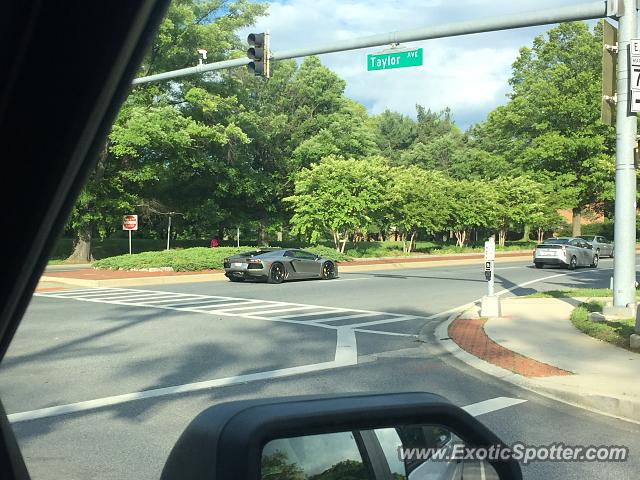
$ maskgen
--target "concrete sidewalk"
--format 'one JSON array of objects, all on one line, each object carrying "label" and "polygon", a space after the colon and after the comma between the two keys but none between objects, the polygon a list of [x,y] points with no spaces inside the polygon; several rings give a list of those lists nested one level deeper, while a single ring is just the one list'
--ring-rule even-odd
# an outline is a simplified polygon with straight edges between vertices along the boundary
[{"label": "concrete sidewalk", "polygon": [[460,315],[450,317],[436,332],[437,337],[449,351],[470,365],[502,379],[556,399],[602,413],[640,423],[640,384],[637,380],[640,367],[640,355],[595,339],[576,329],[569,320],[570,314],[579,301],[567,298],[507,298],[502,300],[502,317],[498,319],[479,319],[476,306]]},{"label": "concrete sidewalk", "polygon": [[[79,287],[129,287],[134,286],[219,281],[227,280],[222,270],[210,270],[195,272],[151,271],[100,270],[88,268],[65,271],[46,271],[41,278],[40,282],[52,282]],[[473,253],[471,254],[454,254],[406,257],[393,257],[356,260],[339,264],[339,272],[353,273],[376,270],[384,270],[434,267],[450,265],[482,264],[483,253]],[[531,258],[531,253],[527,251],[517,251],[513,252],[500,252],[496,254],[496,262],[520,261]]]}]

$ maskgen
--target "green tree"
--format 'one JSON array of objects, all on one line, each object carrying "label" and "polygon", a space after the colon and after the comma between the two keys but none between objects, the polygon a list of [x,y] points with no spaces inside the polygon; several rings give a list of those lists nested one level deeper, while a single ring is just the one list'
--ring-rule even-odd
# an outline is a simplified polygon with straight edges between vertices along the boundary
[{"label": "green tree", "polygon": [[[160,196],[164,192],[175,192],[180,179],[194,178],[199,170],[211,167],[221,149],[232,155],[235,146],[250,141],[229,115],[221,119],[221,113],[232,111],[237,102],[233,97],[224,97],[215,93],[210,86],[218,83],[202,78],[137,87],[132,93],[120,113],[98,162],[70,217],[69,226],[76,234],[76,243],[71,258],[80,261],[91,261],[91,238],[96,233],[103,236],[119,228],[119,215],[131,212],[136,205],[165,204],[173,199],[171,195]],[[140,76],[192,65],[197,61],[197,48],[206,48],[213,60],[241,52],[241,42],[235,33],[237,29],[251,24],[257,16],[265,12],[265,6],[243,0],[233,2],[215,1],[180,0],[172,3],[149,52],[140,69]]]},{"label": "green tree", "polygon": [[464,246],[469,238],[471,228],[483,228],[495,226],[497,220],[496,207],[496,193],[490,183],[472,180],[458,180],[449,182],[450,214],[448,224],[450,229],[454,232],[458,246]]},{"label": "green tree", "polygon": [[417,132],[416,123],[412,118],[387,109],[382,113],[376,116],[372,119],[375,130],[375,138],[379,148],[386,157],[393,158],[400,151],[406,150],[413,144],[417,137]]},{"label": "green tree", "polygon": [[360,159],[345,159],[329,155],[320,162],[298,172],[295,176],[295,194],[283,199],[290,204],[294,212],[291,219],[292,233],[305,235],[313,242],[317,242],[325,233],[330,232],[337,250],[343,253],[348,239],[356,232],[365,232],[374,225],[376,216],[383,205],[388,167],[381,157],[371,157]]},{"label": "green tree", "polygon": [[385,224],[394,226],[402,235],[404,246],[403,250],[407,253],[411,252],[414,246],[418,230],[423,230],[432,234],[445,229],[449,218],[449,198],[447,188],[448,183],[447,179],[442,173],[435,171],[427,171],[415,166],[411,166],[404,168],[392,168],[389,173],[389,183],[384,208]]},{"label": "green tree", "polygon": [[513,90],[508,104],[497,109],[490,114],[485,125],[474,132],[478,146],[515,164],[520,172],[530,172],[533,177],[545,177],[552,185],[552,190],[564,192],[563,200],[564,206],[573,208],[573,234],[579,235],[582,210],[599,208],[603,202],[612,198],[614,165],[613,154],[615,139],[613,129],[599,122],[602,25],[598,24],[592,32],[584,22],[563,23],[550,30],[546,36],[536,37],[531,48],[522,48],[514,65],[510,83]]},{"label": "green tree", "polygon": [[525,176],[516,177],[499,177],[491,183],[494,194],[496,225],[498,229],[498,244],[504,247],[506,238],[507,229],[522,226],[532,221],[533,214],[545,210],[545,197],[541,185]]}]

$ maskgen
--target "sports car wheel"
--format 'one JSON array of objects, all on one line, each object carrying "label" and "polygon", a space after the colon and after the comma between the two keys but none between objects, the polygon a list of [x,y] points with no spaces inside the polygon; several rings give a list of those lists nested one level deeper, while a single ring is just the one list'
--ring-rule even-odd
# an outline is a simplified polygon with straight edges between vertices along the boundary
[{"label": "sports car wheel", "polygon": [[285,273],[284,266],[279,263],[274,263],[271,267],[268,279],[268,283],[279,284],[283,282],[285,277]]},{"label": "sports car wheel", "polygon": [[325,280],[330,279],[336,278],[335,277],[335,265],[331,262],[326,262],[322,265],[321,278]]}]

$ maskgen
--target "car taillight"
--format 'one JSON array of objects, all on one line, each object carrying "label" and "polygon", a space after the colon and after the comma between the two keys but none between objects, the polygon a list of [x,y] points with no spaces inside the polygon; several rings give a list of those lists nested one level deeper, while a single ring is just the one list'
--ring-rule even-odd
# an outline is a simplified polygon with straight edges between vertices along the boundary
[{"label": "car taillight", "polygon": [[250,269],[259,269],[263,268],[262,263],[260,260],[256,259],[251,259],[247,260],[248,265],[247,268]]}]

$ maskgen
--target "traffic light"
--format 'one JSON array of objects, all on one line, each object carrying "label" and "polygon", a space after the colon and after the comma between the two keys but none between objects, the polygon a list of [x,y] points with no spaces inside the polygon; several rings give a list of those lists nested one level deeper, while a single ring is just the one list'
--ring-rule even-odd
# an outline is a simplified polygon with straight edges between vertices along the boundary
[{"label": "traffic light", "polygon": [[247,38],[250,47],[247,51],[247,57],[253,61],[248,63],[247,67],[249,71],[257,76],[261,76],[269,78],[269,58],[270,54],[269,47],[269,33],[250,33]]}]

